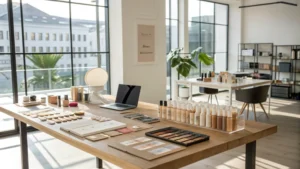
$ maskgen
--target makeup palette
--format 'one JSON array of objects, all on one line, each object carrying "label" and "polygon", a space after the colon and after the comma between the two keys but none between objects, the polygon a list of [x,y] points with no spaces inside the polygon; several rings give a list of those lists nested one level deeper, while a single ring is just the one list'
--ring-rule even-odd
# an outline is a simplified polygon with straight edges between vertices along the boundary
[{"label": "makeup palette", "polygon": [[126,118],[127,118],[140,121],[144,123],[151,124],[151,123],[155,123],[161,121],[157,118],[155,118],[148,116],[147,116],[143,114],[137,113],[133,113],[135,114],[130,114],[123,116]]},{"label": "makeup palette", "polygon": [[185,146],[189,146],[209,140],[209,136],[202,134],[193,132],[186,130],[179,129],[174,127],[166,127],[168,128],[164,128],[152,131],[145,133],[147,136],[157,138],[166,141],[181,145]]}]

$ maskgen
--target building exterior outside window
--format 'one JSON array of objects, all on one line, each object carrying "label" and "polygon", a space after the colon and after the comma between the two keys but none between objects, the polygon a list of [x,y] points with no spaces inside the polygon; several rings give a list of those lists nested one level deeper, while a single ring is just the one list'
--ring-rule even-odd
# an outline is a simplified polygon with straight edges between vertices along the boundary
[{"label": "building exterior outside window", "polygon": [[0,31],[0,40],[3,40],[3,31]]},{"label": "building exterior outside window", "polygon": [[33,31],[31,34],[31,40],[35,40],[35,33]]}]

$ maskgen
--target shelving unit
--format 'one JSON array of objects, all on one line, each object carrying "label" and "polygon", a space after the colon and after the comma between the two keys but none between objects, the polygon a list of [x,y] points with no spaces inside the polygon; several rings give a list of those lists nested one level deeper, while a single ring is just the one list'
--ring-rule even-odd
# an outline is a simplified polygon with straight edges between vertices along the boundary
[{"label": "shelving unit", "polygon": [[[240,72],[244,72],[248,70],[252,70],[254,74],[255,73],[261,73],[268,74],[270,75],[270,79],[272,79],[273,55],[273,43],[240,43],[238,47],[238,69]],[[252,56],[248,55],[243,55],[242,52],[243,54],[242,50],[250,49],[254,50],[254,51]],[[260,66],[264,66],[268,68],[260,68]]]},{"label": "shelving unit", "polygon": [[[272,43],[240,43],[238,46],[238,71],[243,72],[256,73],[260,73],[269,74],[271,79],[275,82],[278,80],[282,81],[285,77],[294,83],[290,83],[292,84],[275,83],[272,85],[271,94],[272,97],[281,97],[278,95],[283,95],[284,92],[288,92],[282,98],[294,98],[298,95],[300,98],[300,59],[297,59],[297,51],[300,51],[300,45],[275,45]],[[291,66],[291,70],[288,72],[283,72],[279,70],[279,62],[289,63]],[[253,55],[242,55],[244,49],[254,49]],[[296,50],[295,59],[292,59],[292,50]],[[258,65],[268,64],[270,66],[266,66],[266,70]],[[279,57],[279,53],[282,53],[283,57]],[[261,52],[264,52],[263,57]]]},{"label": "shelving unit", "polygon": [[[275,87],[279,86],[287,88],[289,92],[287,97],[284,98],[294,98],[300,91],[300,87],[299,89],[300,84],[298,84],[300,81],[300,72],[297,71],[300,70],[300,59],[297,59],[297,51],[300,51],[300,45],[275,45],[274,48],[274,55],[275,53],[274,60],[274,67],[278,66],[280,62],[289,63],[291,66],[291,71],[289,72],[282,72],[278,69],[277,71],[274,71],[274,80],[283,80],[283,78],[288,78],[290,82],[291,81],[294,83],[286,84],[280,84],[274,83],[273,86]],[[292,51],[295,50],[295,58],[292,58]],[[282,53],[282,58],[279,57],[279,53]],[[271,96],[274,97],[276,96]]]}]

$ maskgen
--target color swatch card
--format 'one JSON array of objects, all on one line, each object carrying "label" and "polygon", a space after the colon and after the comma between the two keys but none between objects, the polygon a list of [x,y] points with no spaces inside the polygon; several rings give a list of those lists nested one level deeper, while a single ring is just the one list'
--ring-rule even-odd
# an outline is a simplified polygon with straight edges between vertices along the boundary
[{"label": "color swatch card", "polygon": [[139,138],[135,138],[124,140],[124,138],[116,138],[112,140],[110,140],[108,144],[109,146],[125,152],[138,157],[148,160],[152,160],[180,151],[185,149],[185,147],[177,145],[163,141],[147,137],[137,137]]},{"label": "color swatch card", "polygon": [[154,141],[146,143],[139,145],[135,146],[132,148],[139,150],[145,150],[153,148],[161,145],[165,144],[165,143],[158,141]]},{"label": "color swatch card", "polygon": [[134,139],[121,142],[122,145],[128,146],[140,143],[146,142],[152,140],[152,139],[144,137],[141,137]]},{"label": "color swatch card", "polygon": [[161,155],[172,151],[180,148],[181,147],[176,145],[170,144],[168,145],[167,145],[163,147],[158,148],[148,151],[149,152],[155,155]]}]

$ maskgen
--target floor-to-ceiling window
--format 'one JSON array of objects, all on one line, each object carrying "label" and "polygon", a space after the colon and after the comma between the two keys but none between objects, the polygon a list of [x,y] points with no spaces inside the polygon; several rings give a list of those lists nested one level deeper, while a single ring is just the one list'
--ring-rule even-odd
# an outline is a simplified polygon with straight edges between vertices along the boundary
[{"label": "floor-to-ceiling window", "polygon": [[[108,18],[108,0],[0,0],[0,90],[0,104],[13,103],[13,94],[17,92],[17,96],[36,94],[34,95],[54,93],[60,94],[69,93],[69,88],[74,85],[79,86],[85,86],[84,76],[87,71],[92,68],[101,67],[109,72],[109,49]],[[0,132],[12,129],[14,128],[14,123],[12,119],[0,113]],[[12,70],[11,65],[11,58],[15,58],[16,70]],[[105,88],[107,93],[111,92],[109,82]],[[17,87],[13,90],[13,83],[17,83]],[[14,46],[10,43],[14,39]],[[12,77],[12,72],[17,74]],[[11,10],[7,3],[11,4]],[[13,16],[8,14],[12,11]],[[13,28],[13,32],[9,31]]]},{"label": "floor-to-ceiling window", "polygon": [[[178,17],[179,1],[177,0],[166,0],[166,50],[168,54],[172,48],[178,48],[179,42],[179,28],[178,30],[179,21]],[[167,87],[166,85],[167,93],[167,98],[168,100],[171,96],[171,67],[169,62],[167,62]]]},{"label": "floor-to-ceiling window", "polygon": [[197,0],[189,0],[188,12],[189,34],[189,50],[191,51],[199,47],[199,46],[203,47],[202,51],[214,58],[215,64],[208,66],[198,63],[198,69],[193,69],[190,76],[195,77],[199,77],[201,73],[206,73],[209,71],[213,71],[217,73],[227,70],[228,44],[228,16],[229,6],[226,4],[221,4],[207,1]]}]

